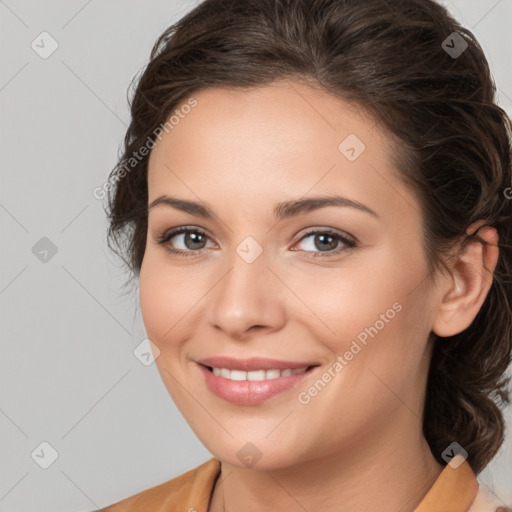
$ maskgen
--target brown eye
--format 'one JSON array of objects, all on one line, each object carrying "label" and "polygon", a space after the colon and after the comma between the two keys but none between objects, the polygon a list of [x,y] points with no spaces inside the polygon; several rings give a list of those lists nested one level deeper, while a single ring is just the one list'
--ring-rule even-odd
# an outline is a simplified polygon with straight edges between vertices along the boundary
[{"label": "brown eye", "polygon": [[196,228],[181,227],[168,232],[167,232],[158,239],[157,243],[164,246],[169,253],[176,254],[182,256],[196,255],[202,251],[205,247],[205,244],[209,238],[205,232]]},{"label": "brown eye", "polygon": [[[345,236],[335,232],[327,230],[308,231],[300,240],[299,243],[305,240],[309,239],[311,240],[304,244],[307,248],[302,250],[305,252],[311,252],[313,257],[324,257],[336,255],[349,249],[357,246],[355,241]],[[342,244],[342,248],[338,248],[340,243]]]}]

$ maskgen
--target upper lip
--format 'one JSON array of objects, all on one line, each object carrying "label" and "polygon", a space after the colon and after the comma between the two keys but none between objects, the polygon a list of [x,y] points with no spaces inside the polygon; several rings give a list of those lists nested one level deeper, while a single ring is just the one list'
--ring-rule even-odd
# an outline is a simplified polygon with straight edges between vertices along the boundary
[{"label": "upper lip", "polygon": [[226,368],[232,370],[237,370],[248,371],[278,369],[282,370],[287,369],[297,369],[317,365],[317,363],[311,362],[302,362],[286,361],[260,357],[256,357],[245,359],[237,359],[226,356],[216,356],[197,360],[198,363],[206,366],[218,368]]}]

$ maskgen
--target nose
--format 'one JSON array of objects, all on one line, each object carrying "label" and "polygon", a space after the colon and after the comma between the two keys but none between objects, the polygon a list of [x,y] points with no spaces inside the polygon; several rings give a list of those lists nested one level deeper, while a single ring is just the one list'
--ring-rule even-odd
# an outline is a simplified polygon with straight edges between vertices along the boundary
[{"label": "nose", "polygon": [[286,320],[286,311],[284,306],[286,292],[286,288],[281,280],[276,277],[276,270],[264,251],[252,262],[245,261],[235,250],[230,262],[230,268],[220,279],[211,294],[208,314],[213,327],[222,331],[230,338],[242,341],[247,339],[254,334],[259,335],[279,330],[284,324]]}]

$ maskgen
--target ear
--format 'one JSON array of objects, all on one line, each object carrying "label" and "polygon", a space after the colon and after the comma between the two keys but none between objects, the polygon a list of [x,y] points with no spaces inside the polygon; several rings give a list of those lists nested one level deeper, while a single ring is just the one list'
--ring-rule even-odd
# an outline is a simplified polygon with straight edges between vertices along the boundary
[{"label": "ear", "polygon": [[[499,252],[498,243],[498,235],[496,229],[491,227],[486,227],[479,233],[479,237],[490,245],[483,244],[478,238],[472,238],[457,257],[456,262],[452,267],[449,277],[443,281],[441,301],[438,305],[432,328],[433,332],[442,338],[460,333],[470,325],[478,313],[488,293],[492,283],[493,275],[498,259]],[[483,221],[479,221],[468,228],[468,233],[473,232]]]}]

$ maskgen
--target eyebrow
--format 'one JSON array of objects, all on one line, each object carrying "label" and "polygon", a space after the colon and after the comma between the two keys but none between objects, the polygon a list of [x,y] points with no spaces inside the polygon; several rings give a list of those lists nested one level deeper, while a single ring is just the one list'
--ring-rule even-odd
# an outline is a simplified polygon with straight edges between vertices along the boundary
[{"label": "eyebrow", "polygon": [[[346,207],[350,207],[369,214],[380,220],[380,216],[376,212],[367,206],[359,202],[339,195],[333,196],[324,196],[293,200],[284,201],[276,204],[274,208],[274,220],[277,221],[303,214],[329,206]],[[176,198],[166,195],[161,195],[148,205],[148,211],[160,205],[166,205],[193,215],[208,219],[212,219],[217,216],[210,207],[203,203]]]}]

